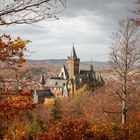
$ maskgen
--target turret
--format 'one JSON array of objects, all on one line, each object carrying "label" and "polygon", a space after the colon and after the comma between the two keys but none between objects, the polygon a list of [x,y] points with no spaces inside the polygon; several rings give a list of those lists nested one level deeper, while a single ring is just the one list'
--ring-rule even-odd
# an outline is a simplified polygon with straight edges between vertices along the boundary
[{"label": "turret", "polygon": [[71,79],[74,77],[72,76],[79,75],[79,66],[80,60],[77,56],[76,54],[75,47],[73,46],[71,55],[72,56],[68,57],[68,64],[69,74],[69,78]]},{"label": "turret", "polygon": [[90,67],[90,71],[93,72],[93,65],[91,63]]},{"label": "turret", "polygon": [[77,57],[74,45],[73,46],[71,56],[73,59],[77,59]]},{"label": "turret", "polygon": [[90,71],[93,72],[94,70],[93,69],[92,58],[91,56],[91,60]]},{"label": "turret", "polygon": [[44,87],[45,83],[46,83],[44,74],[42,72],[41,76],[40,81],[41,86]]}]

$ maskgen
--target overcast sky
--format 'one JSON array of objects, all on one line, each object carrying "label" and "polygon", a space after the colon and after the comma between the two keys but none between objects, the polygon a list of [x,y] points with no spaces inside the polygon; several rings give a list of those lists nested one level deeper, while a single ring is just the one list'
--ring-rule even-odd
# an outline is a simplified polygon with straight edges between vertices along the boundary
[{"label": "overcast sky", "polygon": [[62,12],[60,20],[44,22],[37,24],[42,27],[37,27],[33,25],[14,25],[6,27],[1,27],[1,34],[4,33],[12,34],[13,37],[19,36],[23,38],[23,39],[27,39],[33,41],[28,46],[28,50],[32,52],[28,58],[29,59],[56,59],[67,58],[68,55],[70,55],[73,44],[74,43],[77,54],[82,60],[89,60],[90,62],[92,56],[93,61],[106,61],[108,58],[109,47],[112,41],[111,38],[112,32],[116,32],[118,21],[124,19],[128,17],[132,17],[134,15],[129,11],[134,9],[135,3],[134,5],[134,0],[68,0],[66,9]]}]

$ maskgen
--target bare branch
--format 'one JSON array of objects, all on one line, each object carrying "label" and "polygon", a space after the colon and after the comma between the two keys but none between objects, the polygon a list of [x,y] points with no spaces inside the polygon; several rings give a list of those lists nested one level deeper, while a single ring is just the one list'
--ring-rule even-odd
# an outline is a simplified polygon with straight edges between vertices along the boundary
[{"label": "bare branch", "polygon": [[132,81],[137,73],[137,67],[139,67],[140,65],[140,49],[138,37],[138,33],[139,29],[138,26],[136,26],[129,21],[121,21],[123,22],[119,22],[119,27],[118,32],[115,33],[113,38],[114,42],[113,46],[111,48],[110,57],[110,61],[109,61],[111,66],[114,71],[118,76],[118,85],[116,85],[120,88],[116,91],[116,93],[121,101],[122,103],[122,124],[125,124],[126,122],[126,114],[128,110],[127,102],[129,101],[128,97],[135,91],[136,87],[137,86],[133,86],[133,82]]},{"label": "bare branch", "polygon": [[57,15],[65,8],[66,4],[66,0],[13,0],[1,0],[0,5],[0,25],[3,26],[1,25],[19,24],[25,24],[23,23],[29,24],[38,22],[42,20],[58,19]]}]

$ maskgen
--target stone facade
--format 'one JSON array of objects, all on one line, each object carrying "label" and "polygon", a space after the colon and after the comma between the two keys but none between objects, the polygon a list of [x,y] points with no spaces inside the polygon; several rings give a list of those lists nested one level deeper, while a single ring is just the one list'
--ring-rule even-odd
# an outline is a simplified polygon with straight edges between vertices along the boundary
[{"label": "stone facade", "polygon": [[66,65],[63,65],[59,75],[58,77],[51,77],[48,79],[46,79],[45,87],[50,88],[51,92],[55,95],[53,96],[69,96],[69,95],[74,93],[77,90],[81,88],[85,85],[87,85],[88,89],[93,91],[93,90],[96,86],[100,86],[104,84],[104,81],[102,77],[99,73],[94,71],[93,68],[93,67],[92,63],[89,70],[80,70],[79,66],[80,64],[80,60],[77,56],[74,46],[73,45],[71,56],[69,56],[67,62],[68,60],[68,72],[67,70],[65,66]]},{"label": "stone facade", "polygon": [[72,50],[71,56],[68,57],[68,63],[69,77],[70,79],[73,78],[74,75],[79,75],[79,68],[80,60],[81,59],[77,58],[76,52],[74,46]]},{"label": "stone facade", "polygon": [[47,79],[46,80],[44,74],[41,74],[40,83],[40,90],[36,90],[33,98],[34,102],[38,104],[42,103],[46,100],[44,99],[50,99],[54,97],[62,97],[66,96],[67,97],[73,94],[74,94],[75,91],[85,86],[85,85],[89,88],[87,89],[93,91],[95,87],[104,85],[104,81],[102,77],[99,73],[94,71],[92,63],[91,66],[90,64],[89,70],[80,70],[80,59],[77,57],[76,52],[74,47],[73,45],[71,56],[68,57],[68,72],[65,65],[63,65],[59,74],[57,77],[51,77]]}]

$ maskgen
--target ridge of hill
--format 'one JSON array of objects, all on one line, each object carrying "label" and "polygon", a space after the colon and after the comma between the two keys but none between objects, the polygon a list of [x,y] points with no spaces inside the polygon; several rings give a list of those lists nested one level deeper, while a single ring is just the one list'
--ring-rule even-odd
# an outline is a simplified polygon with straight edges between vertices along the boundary
[{"label": "ridge of hill", "polygon": [[[29,62],[33,64],[38,64],[43,65],[41,64],[47,65],[45,64],[56,67],[61,67],[64,63],[66,65],[67,64],[67,60],[65,59],[45,59],[43,60],[27,60],[26,64],[27,63],[29,63]],[[105,70],[109,69],[109,64],[107,62],[93,61],[92,63],[94,68],[97,70]],[[89,68],[91,64],[91,62],[89,61],[81,61],[80,66],[81,69],[89,69]]]},{"label": "ridge of hill", "polygon": [[[67,65],[67,60],[65,59],[52,59],[36,60],[32,60],[28,59],[22,66],[23,67],[19,68],[19,72],[22,78],[23,77],[28,77],[32,75],[34,78],[35,76],[37,80],[42,72],[46,74],[49,78],[50,75],[56,75],[58,74],[60,70],[62,65],[64,64]],[[109,66],[107,62],[102,62],[94,61],[92,62],[94,69],[94,70],[103,71],[108,70],[109,68]],[[0,76],[8,78],[14,77],[15,75],[15,73],[10,70],[0,70]],[[84,69],[88,70],[90,68],[91,62],[89,61],[82,61],[80,64],[80,69]]]}]

